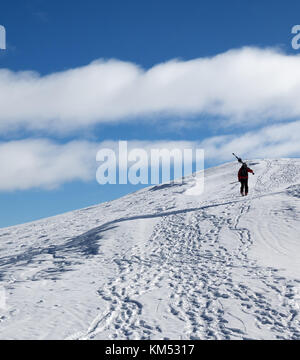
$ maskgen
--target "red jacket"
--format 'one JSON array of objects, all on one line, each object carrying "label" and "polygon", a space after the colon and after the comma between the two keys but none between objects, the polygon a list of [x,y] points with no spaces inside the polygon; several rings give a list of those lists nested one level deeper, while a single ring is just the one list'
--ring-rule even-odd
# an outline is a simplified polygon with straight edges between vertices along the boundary
[{"label": "red jacket", "polygon": [[248,172],[253,173],[253,170],[247,167],[247,175],[245,176],[241,176],[241,173],[242,169],[241,167],[238,173],[238,181],[240,181],[242,179],[248,179]]}]

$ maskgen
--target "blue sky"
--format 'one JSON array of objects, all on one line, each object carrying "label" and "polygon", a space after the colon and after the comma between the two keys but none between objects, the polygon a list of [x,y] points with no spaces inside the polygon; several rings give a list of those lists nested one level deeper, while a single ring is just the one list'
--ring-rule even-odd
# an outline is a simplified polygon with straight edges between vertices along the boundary
[{"label": "blue sky", "polygon": [[[295,65],[288,59],[297,57],[298,53],[291,46],[291,26],[300,23],[300,1],[273,2],[267,1],[179,1],[175,0],[151,1],[92,0],[76,1],[11,0],[0,5],[0,24],[6,27],[7,35],[7,49],[0,52],[0,70],[9,69],[11,76],[7,79],[0,78],[0,105],[9,103],[0,116],[0,143],[18,145],[21,161],[22,151],[41,152],[47,141],[56,146],[53,153],[61,157],[73,141],[84,142],[83,146],[109,141],[127,140],[151,142],[166,141],[187,141],[200,144],[214,154],[207,159],[206,165],[211,166],[227,160],[231,150],[250,156],[248,138],[267,139],[260,153],[252,153],[260,157],[271,155],[270,144],[276,139],[276,156],[299,156],[295,145],[298,139],[291,145],[288,140],[298,127],[298,108],[293,98],[294,76],[284,76],[291,84],[284,93],[284,103],[278,103],[277,99],[282,97],[280,91],[266,98],[262,96],[252,101],[245,101],[253,94],[257,94],[262,87],[257,80],[254,84],[247,75],[263,62],[277,63],[263,84],[267,93],[276,87],[272,79],[276,79],[281,68],[288,72]],[[198,91],[209,98],[229,81],[222,72],[223,66],[234,72],[228,62],[241,64],[250,59],[246,69],[241,68],[241,83],[238,78],[229,92],[233,92],[233,97],[224,99],[224,92],[220,93],[208,106],[197,105],[197,111],[191,110],[188,97],[182,103],[179,110],[167,96],[159,111],[152,110],[158,99],[142,99],[143,104],[133,112],[119,100],[115,103],[116,109],[125,108],[118,113],[80,112],[77,120],[79,126],[68,126],[76,115],[74,108],[78,102],[71,104],[72,94],[66,99],[71,109],[56,109],[57,98],[49,97],[49,104],[37,94],[31,99],[31,84],[37,79],[47,79],[47,75],[60,74],[62,79],[53,88],[60,89],[66,77],[67,70],[88,67],[87,74],[91,74],[90,94],[84,94],[90,98],[97,89],[97,83],[93,82],[94,71],[90,64],[100,58],[105,65],[96,65],[96,71],[103,71],[111,76],[137,78],[148,78],[147,71],[161,64],[168,64],[157,72],[162,75],[178,73],[182,67],[192,79],[193,70],[207,74],[201,59],[207,59],[209,79],[191,81],[191,95]],[[22,186],[23,173],[18,166],[17,180],[5,179],[2,188],[0,174],[0,227],[8,226],[64,212],[117,198],[126,193],[138,190],[142,186],[124,185],[110,185],[100,186],[93,177],[54,180],[54,186],[30,179],[27,186]],[[10,163],[17,161],[10,147],[1,158]],[[16,102],[6,90],[21,83]],[[234,96],[245,89],[248,83],[251,90],[242,99]],[[37,74],[22,78],[19,71],[33,71]],[[79,72],[76,84],[80,84],[86,73]],[[190,85],[184,79],[182,84],[175,82],[180,89]],[[219,59],[215,57],[233,50],[237,51]],[[49,81],[45,80],[46,84],[39,93],[50,88]],[[178,61],[173,68],[168,62],[174,59]],[[33,140],[42,140],[37,146],[32,146]],[[37,179],[41,174],[38,168],[34,175]],[[131,93],[139,92],[130,84]],[[116,59],[118,63],[111,65],[110,59]],[[157,92],[156,84],[149,94]],[[46,159],[53,162],[52,153]],[[204,91],[212,85],[209,94]],[[244,51],[244,46],[254,50]],[[266,52],[266,48],[272,48],[271,53]],[[26,139],[26,151],[22,148]],[[272,100],[276,106],[269,106]],[[63,131],[58,127],[63,123]],[[243,146],[239,147],[241,137]],[[218,106],[219,102],[226,105]]]}]

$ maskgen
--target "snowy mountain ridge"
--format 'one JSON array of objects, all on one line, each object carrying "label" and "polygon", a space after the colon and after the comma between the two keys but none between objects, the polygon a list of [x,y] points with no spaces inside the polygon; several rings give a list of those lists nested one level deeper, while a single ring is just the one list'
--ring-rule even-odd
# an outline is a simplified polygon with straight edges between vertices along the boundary
[{"label": "snowy mountain ridge", "polygon": [[197,175],[186,177],[182,183],[177,182],[150,187],[111,202],[26,224],[0,230],[0,287],[5,290],[5,306],[0,308],[0,339],[281,339],[300,339],[300,235],[299,208],[300,186],[300,159],[250,160],[248,164],[256,174],[249,174],[249,197],[241,197],[237,180],[238,162],[230,163],[205,170],[205,189],[201,195],[197,186]]}]

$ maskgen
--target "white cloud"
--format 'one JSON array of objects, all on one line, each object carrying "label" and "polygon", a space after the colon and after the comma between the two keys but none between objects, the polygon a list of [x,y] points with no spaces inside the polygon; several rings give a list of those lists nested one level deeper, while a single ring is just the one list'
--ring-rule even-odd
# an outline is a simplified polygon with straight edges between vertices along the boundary
[{"label": "white cloud", "polygon": [[77,180],[86,181],[91,180],[94,173],[94,168],[92,159],[94,159],[96,150],[96,145],[92,143],[76,141],[63,145],[57,144],[44,139],[38,140],[30,140],[12,141],[4,143],[0,143],[0,162],[1,166],[0,181],[0,191],[23,190],[34,188],[43,188],[50,189],[69,181]]},{"label": "white cloud", "polygon": [[115,60],[93,62],[87,66],[45,76],[32,72],[14,72],[4,69],[0,70],[0,130],[5,131],[22,128],[64,132],[85,127],[97,123],[127,121],[141,115],[175,115],[186,116],[198,114],[218,115],[239,123],[266,122],[271,118],[280,120],[300,116],[300,55],[287,55],[273,49],[243,48],[234,50],[209,58],[201,58],[190,61],[182,61],[176,60],[160,64],[146,71],[134,64]]},{"label": "white cloud", "polygon": [[[81,141],[75,141],[64,144],[60,144],[44,139],[34,140],[23,140],[0,143],[0,162],[1,166],[0,179],[0,191],[24,190],[34,188],[42,188],[51,189],[64,183],[76,180],[85,181],[95,180],[97,164],[96,155],[98,150],[106,148],[114,150],[117,155],[118,141],[107,141],[100,143]],[[239,136],[235,135],[218,136],[207,139],[203,142],[181,141],[128,141],[128,150],[137,148],[144,149],[149,154],[151,149],[156,148],[178,149],[191,148],[205,149],[205,159],[219,163],[233,159],[231,153],[236,152],[247,159],[262,158],[275,158],[295,156],[300,156],[300,120],[289,123],[283,123],[263,128],[258,130],[245,133]]]},{"label": "white cloud", "polygon": [[300,149],[299,145],[300,141],[300,120],[288,123],[282,123],[262,128],[258,130],[244,133],[240,135],[235,134],[233,135],[210,137],[198,145],[205,149],[206,157],[208,159],[220,162],[230,160],[232,152],[238,152],[241,156],[245,156],[249,159],[254,158],[272,158],[293,157],[300,156]]},{"label": "white cloud", "polygon": [[[113,149],[118,156],[118,147],[119,143],[115,141],[105,141],[101,143],[82,141],[73,141],[65,144],[61,144],[45,139],[29,139],[25,140],[13,141],[0,143],[0,162],[1,166],[0,179],[0,191],[26,190],[36,188],[52,189],[65,183],[78,180],[81,181],[90,181],[96,179],[96,168],[97,170],[96,155],[98,150],[106,148]],[[192,143],[186,142],[160,141],[156,142],[144,141],[132,141],[128,143],[128,150],[138,148],[146,150],[149,154],[151,148],[168,148],[166,149],[178,148],[182,149],[193,145]]]}]

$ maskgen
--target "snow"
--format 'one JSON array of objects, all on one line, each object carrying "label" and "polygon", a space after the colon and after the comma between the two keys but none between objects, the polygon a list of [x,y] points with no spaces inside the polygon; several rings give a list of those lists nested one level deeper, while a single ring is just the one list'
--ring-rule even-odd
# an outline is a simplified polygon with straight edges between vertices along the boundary
[{"label": "snow", "polygon": [[240,197],[237,180],[238,162],[228,163],[205,171],[205,188],[201,194],[201,175],[185,177],[184,181],[150,187],[111,202],[26,224],[0,230],[0,339],[300,339],[300,238],[299,233],[300,159],[265,160],[248,161],[255,174],[249,176],[249,197]]}]

